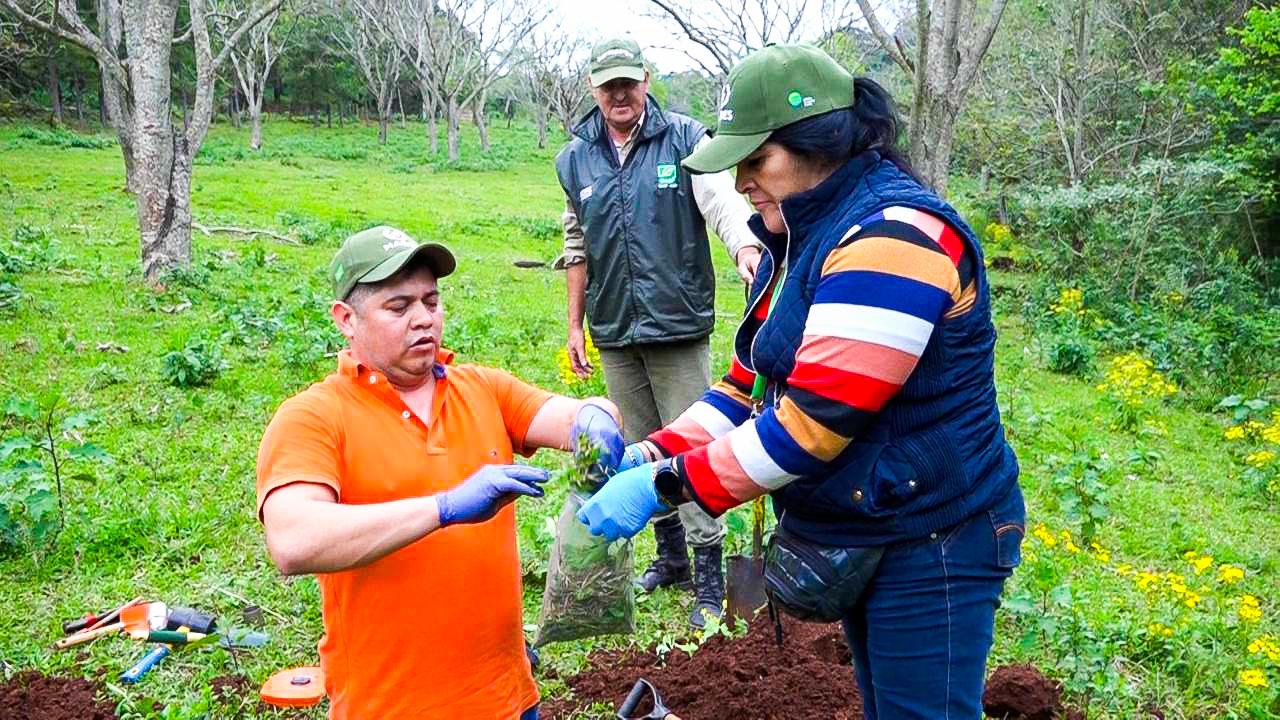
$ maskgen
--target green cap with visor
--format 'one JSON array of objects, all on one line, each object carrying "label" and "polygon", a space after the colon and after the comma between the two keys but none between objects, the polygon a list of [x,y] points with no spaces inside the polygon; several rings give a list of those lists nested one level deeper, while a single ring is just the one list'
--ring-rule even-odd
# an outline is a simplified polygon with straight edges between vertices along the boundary
[{"label": "green cap with visor", "polygon": [[435,243],[420,243],[401,230],[388,226],[377,226],[352,235],[345,240],[330,264],[330,276],[333,282],[335,300],[344,300],[357,284],[378,282],[387,279],[416,259],[421,258],[438,279],[456,270],[456,261],[452,253],[443,245]]},{"label": "green cap with visor", "polygon": [[637,43],[629,38],[616,38],[603,41],[593,46],[590,57],[589,80],[592,87],[599,87],[614,79],[623,78],[641,82],[645,80],[646,74],[644,58]]},{"label": "green cap with visor", "polygon": [[852,75],[822,50],[810,45],[789,44],[767,46],[747,57],[732,70],[722,99],[717,132],[713,138],[683,160],[683,165],[693,173],[720,172],[736,165],[762,145],[773,131],[797,121],[854,105],[855,95]]}]

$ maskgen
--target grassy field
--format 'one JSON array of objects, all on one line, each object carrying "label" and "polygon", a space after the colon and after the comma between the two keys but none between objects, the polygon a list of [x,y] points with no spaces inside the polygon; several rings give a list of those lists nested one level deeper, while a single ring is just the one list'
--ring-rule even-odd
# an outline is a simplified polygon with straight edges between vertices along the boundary
[{"label": "grassy field", "polygon": [[[535,150],[532,130],[495,128],[492,154],[464,145],[464,163],[453,166],[427,155],[420,125],[393,132],[387,148],[376,145],[376,127],[329,129],[278,121],[267,124],[262,154],[247,151],[247,133],[216,127],[196,165],[194,208],[199,223],[273,229],[296,239],[296,244],[223,235],[197,236],[194,264],[154,291],[140,280],[135,217],[115,145],[17,125],[0,125],[0,492],[0,529],[11,527],[0,561],[0,666],[6,676],[24,668],[104,678],[112,699],[127,717],[268,717],[251,698],[216,706],[210,689],[213,678],[242,672],[258,683],[274,669],[313,662],[321,625],[314,579],[283,580],[269,563],[253,511],[253,469],[258,437],[279,402],[331,370],[338,335],[328,327],[323,269],[345,233],[385,221],[455,248],[461,270],[445,282],[446,342],[466,360],[508,368],[530,382],[561,392],[587,393],[593,385],[565,386],[556,360],[565,331],[563,275],[545,268],[517,269],[515,260],[551,260],[558,253],[561,194],[550,163],[555,149]],[[1112,378],[1072,378],[1046,371],[1039,342],[1022,318],[1024,277],[996,275],[1001,405],[1022,464],[1029,508],[1027,558],[1005,595],[994,662],[1031,661],[1062,682],[1090,717],[1131,718],[1157,707],[1165,718],[1280,717],[1279,568],[1280,516],[1256,481],[1268,466],[1240,449],[1266,450],[1272,409],[1255,402],[1254,419],[1194,410],[1176,393],[1125,405]],[[235,655],[208,649],[169,658],[138,687],[122,687],[114,677],[143,653],[138,644],[108,639],[68,653],[49,650],[63,620],[137,595],[213,610],[235,620],[246,601],[268,608],[269,646]],[[662,592],[641,602],[638,636],[549,646],[544,652],[543,693],[565,693],[561,679],[582,668],[591,648],[684,641],[687,599]],[[520,527],[526,574],[526,622],[536,623],[549,530],[563,491],[554,489],[546,500],[521,504]],[[712,344],[719,367],[743,299],[732,268],[718,252],[719,322]],[[49,417],[60,463],[66,526],[57,533],[48,456],[22,444]],[[208,374],[209,383],[185,388],[173,380]],[[652,540],[642,538],[638,564],[652,556]],[[554,468],[562,459],[544,452],[533,461]],[[1232,442],[1231,426],[1247,436]]]}]

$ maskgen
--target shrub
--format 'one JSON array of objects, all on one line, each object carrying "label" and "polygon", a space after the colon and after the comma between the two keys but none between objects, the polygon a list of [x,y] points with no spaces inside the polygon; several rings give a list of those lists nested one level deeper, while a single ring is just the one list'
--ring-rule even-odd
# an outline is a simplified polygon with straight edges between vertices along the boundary
[{"label": "shrub", "polygon": [[219,349],[201,340],[195,340],[187,343],[182,349],[167,353],[162,360],[162,375],[169,384],[178,387],[191,387],[207,385],[217,378],[228,366]]}]

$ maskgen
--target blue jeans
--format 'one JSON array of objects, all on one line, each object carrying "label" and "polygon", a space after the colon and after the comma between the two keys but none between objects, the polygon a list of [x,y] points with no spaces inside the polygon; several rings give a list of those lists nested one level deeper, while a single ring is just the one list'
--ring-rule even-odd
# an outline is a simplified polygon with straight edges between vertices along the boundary
[{"label": "blue jeans", "polygon": [[887,547],[878,568],[858,604],[843,622],[863,699],[865,720],[981,720],[986,659],[993,641],[994,618],[1005,579],[1020,562],[1020,547],[1026,523],[1022,492],[1016,487],[995,506],[929,538]]},{"label": "blue jeans", "polygon": [[523,712],[518,720],[538,720],[538,705],[536,705]]}]

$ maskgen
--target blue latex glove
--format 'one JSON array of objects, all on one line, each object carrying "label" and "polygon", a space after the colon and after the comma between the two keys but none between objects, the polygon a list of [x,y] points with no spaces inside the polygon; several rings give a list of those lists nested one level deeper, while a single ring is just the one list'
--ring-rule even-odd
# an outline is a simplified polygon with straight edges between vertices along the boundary
[{"label": "blue latex glove", "polygon": [[621,461],[616,468],[616,472],[620,473],[643,464],[649,461],[649,457],[641,443],[634,443],[625,447]]},{"label": "blue latex glove", "polygon": [[580,508],[576,516],[578,520],[587,525],[591,533],[602,536],[610,541],[623,537],[632,537],[645,526],[654,514],[670,508],[658,497],[653,481],[654,468],[657,463],[646,463],[615,475]]},{"label": "blue latex glove", "polygon": [[[570,436],[570,448],[576,456],[594,446],[600,449],[599,458],[590,475],[603,480],[612,474],[623,457],[625,443],[618,423],[608,411],[596,404],[584,403],[575,417]],[[586,447],[579,447],[579,439],[580,435],[585,435],[589,443]]]},{"label": "blue latex glove", "polygon": [[545,493],[539,485],[549,479],[549,473],[543,469],[522,465],[485,465],[469,477],[460,485],[450,490],[436,495],[441,527],[453,524],[482,522],[491,518],[504,506],[520,495],[540,497]]}]

